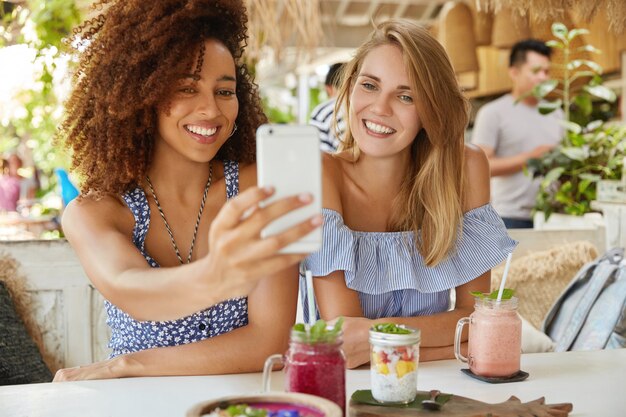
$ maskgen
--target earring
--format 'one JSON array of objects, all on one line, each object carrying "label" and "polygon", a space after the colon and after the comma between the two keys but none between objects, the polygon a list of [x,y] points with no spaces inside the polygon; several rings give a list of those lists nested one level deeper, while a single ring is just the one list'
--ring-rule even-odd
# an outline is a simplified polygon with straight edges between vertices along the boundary
[{"label": "earring", "polygon": [[235,132],[237,131],[237,126],[235,121],[235,123],[233,129],[231,133],[228,137],[228,138],[232,137]]}]

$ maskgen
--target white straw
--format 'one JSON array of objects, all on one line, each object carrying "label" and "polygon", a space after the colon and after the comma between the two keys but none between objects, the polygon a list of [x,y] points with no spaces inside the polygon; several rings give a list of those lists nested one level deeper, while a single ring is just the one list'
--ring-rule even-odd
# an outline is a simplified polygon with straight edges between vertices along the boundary
[{"label": "white straw", "polygon": [[305,270],[305,278],[306,282],[308,303],[309,321],[309,325],[312,326],[316,323],[316,307],[314,291],[313,285],[312,274],[310,270]]},{"label": "white straw", "polygon": [[498,304],[502,301],[501,300],[505,286],[505,284],[509,269],[512,256],[512,253],[509,253],[507,257],[507,258],[503,275],[501,281],[497,298],[497,302]]}]

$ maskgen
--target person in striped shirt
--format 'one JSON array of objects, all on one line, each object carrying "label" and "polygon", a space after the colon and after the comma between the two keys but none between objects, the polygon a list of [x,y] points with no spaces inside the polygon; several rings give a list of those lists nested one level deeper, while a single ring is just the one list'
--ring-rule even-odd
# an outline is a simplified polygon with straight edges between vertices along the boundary
[{"label": "person in striped shirt", "polygon": [[[421,329],[421,360],[453,358],[454,329],[458,320],[473,311],[474,298],[470,291],[490,291],[490,269],[505,259],[517,243],[509,237],[501,219],[489,203],[489,168],[486,156],[477,146],[464,144],[464,132],[468,119],[468,107],[444,49],[426,30],[409,21],[393,19],[379,25],[347,65],[337,101],[346,108],[347,130],[337,154],[324,156],[324,239],[322,249],[305,259],[304,267],[312,272],[319,316],[328,321],[344,316],[344,346],[348,367],[356,367],[369,361],[368,329],[375,323],[394,322]],[[308,308],[305,287],[301,278],[301,292],[306,319]],[[455,293],[456,304],[450,305],[451,292]]]},{"label": "person in striped shirt", "polygon": [[336,97],[337,91],[341,82],[341,71],[344,63],[335,63],[330,67],[325,79],[325,89],[329,99],[315,107],[311,114],[310,124],[316,127],[319,131],[320,147],[323,152],[334,153],[337,149],[340,142],[340,138],[345,130],[345,123],[341,111],[338,115],[335,111]]}]

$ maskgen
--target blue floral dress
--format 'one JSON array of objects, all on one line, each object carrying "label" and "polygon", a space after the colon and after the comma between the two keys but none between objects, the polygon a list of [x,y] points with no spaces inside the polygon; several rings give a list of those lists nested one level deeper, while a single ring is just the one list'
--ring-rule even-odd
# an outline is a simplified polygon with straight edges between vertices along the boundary
[{"label": "blue floral dress", "polygon": [[[181,345],[199,341],[226,333],[248,324],[248,308],[247,297],[239,297],[216,304],[206,309],[180,319],[168,321],[137,321],[107,300],[104,303],[107,314],[107,322],[112,332],[109,347],[112,348],[111,358],[119,355],[151,348]],[[145,251],[145,240],[150,224],[150,211],[147,198],[142,188],[138,187],[122,196],[124,200],[132,212],[135,219],[135,226],[133,232],[133,243],[142,254],[151,267],[159,267],[158,263]],[[230,199],[239,193],[239,167],[237,162],[229,161],[224,161],[224,171],[226,186],[226,198]]]}]

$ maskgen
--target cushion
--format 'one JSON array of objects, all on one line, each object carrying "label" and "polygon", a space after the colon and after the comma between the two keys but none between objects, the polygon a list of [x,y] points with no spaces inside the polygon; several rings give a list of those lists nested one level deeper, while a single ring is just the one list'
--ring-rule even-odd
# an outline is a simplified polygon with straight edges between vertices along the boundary
[{"label": "cushion", "polygon": [[[583,265],[595,259],[598,255],[597,251],[593,244],[586,241],[580,241],[560,245],[549,250],[533,252],[518,258],[513,257],[505,286],[514,289],[519,300],[518,308],[519,314],[529,321],[535,328],[540,329],[545,316],[556,299]],[[498,289],[503,272],[504,264],[492,269],[492,289]]]},{"label": "cushion", "polygon": [[550,352],[554,350],[555,344],[548,335],[537,329],[522,316],[521,315],[522,325],[522,348],[521,346],[522,353],[533,353]]},{"label": "cushion", "polygon": [[37,346],[25,327],[24,323],[16,311],[12,295],[9,290],[12,280],[2,280],[15,271],[14,264],[8,263],[5,256],[2,260],[0,267],[0,385],[8,385],[29,383],[48,382],[52,380],[52,374],[44,362]]}]

